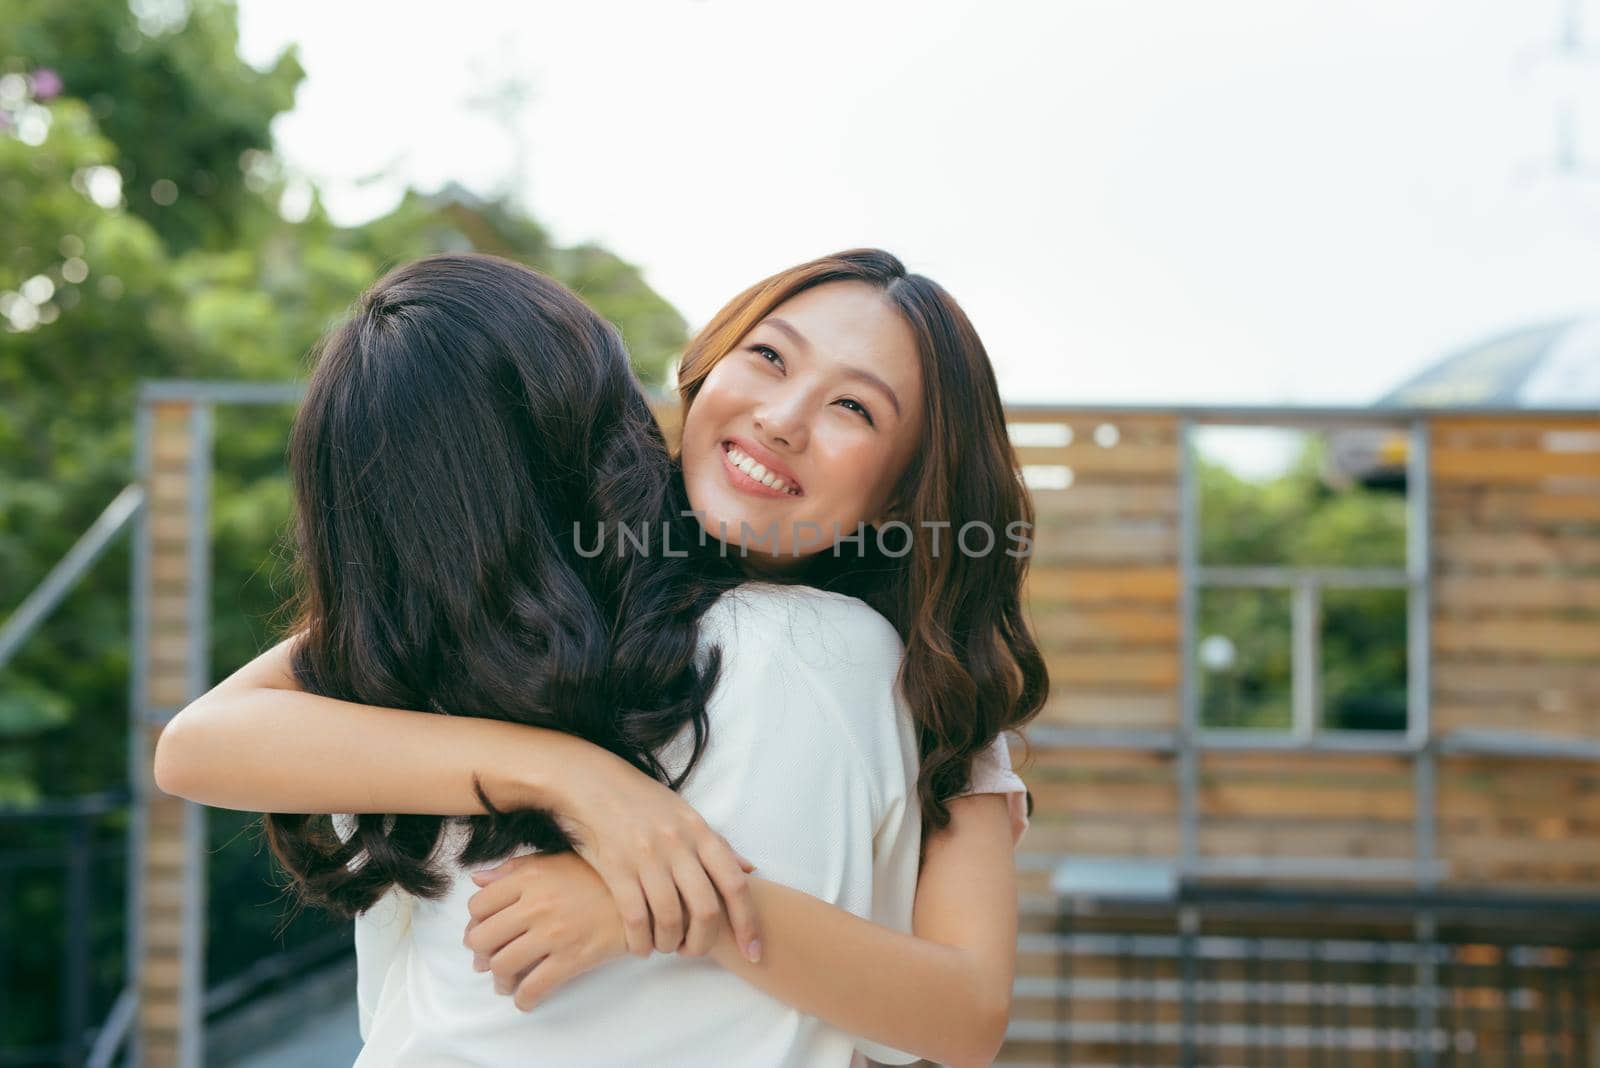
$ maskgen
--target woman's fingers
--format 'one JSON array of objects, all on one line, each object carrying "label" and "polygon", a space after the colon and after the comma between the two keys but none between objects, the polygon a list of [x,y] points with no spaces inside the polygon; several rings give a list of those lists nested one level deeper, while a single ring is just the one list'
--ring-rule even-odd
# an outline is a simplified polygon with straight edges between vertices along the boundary
[{"label": "woman's fingers", "polygon": [[546,956],[542,941],[529,932],[525,931],[520,935],[492,954],[489,962],[494,981],[494,987],[497,993],[509,995],[514,993],[522,977],[542,959]]},{"label": "woman's fingers", "polygon": [[631,874],[614,880],[610,878],[605,879],[622,922],[627,951],[634,956],[649,957],[654,950],[654,933],[651,927],[649,909],[643,892],[636,878]]},{"label": "woman's fingers", "polygon": [[513,909],[497,913],[473,924],[463,939],[463,944],[476,955],[493,956],[520,936],[528,932],[528,922]]},{"label": "woman's fingers", "polygon": [[516,881],[500,879],[475,892],[468,902],[468,911],[472,921],[480,921],[498,912],[516,901],[520,896],[520,888]]},{"label": "woman's fingers", "polygon": [[691,855],[684,858],[674,870],[678,891],[688,910],[688,925],[680,953],[689,956],[703,956],[711,950],[719,934],[723,918],[721,902],[713,885],[697,858]]},{"label": "woman's fingers", "polygon": [[681,943],[684,931],[683,911],[676,884],[667,869],[651,867],[641,872],[641,883],[652,914],[655,949],[660,952],[675,952]]},{"label": "woman's fingers", "polygon": [[574,970],[570,964],[564,965],[549,957],[537,965],[516,986],[513,1002],[520,1011],[529,1012],[551,992],[572,977]]},{"label": "woman's fingers", "polygon": [[746,874],[755,867],[735,852],[725,840],[718,835],[714,842],[701,853],[705,871],[716,888],[726,909],[731,933],[742,954],[753,963],[760,959],[759,933],[754,906]]}]

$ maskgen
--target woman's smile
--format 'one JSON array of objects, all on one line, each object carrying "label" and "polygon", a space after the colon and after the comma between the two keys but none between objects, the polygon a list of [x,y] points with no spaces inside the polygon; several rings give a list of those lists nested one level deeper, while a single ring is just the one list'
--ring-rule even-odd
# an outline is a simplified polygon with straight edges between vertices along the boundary
[{"label": "woman's smile", "polygon": [[744,439],[730,439],[721,443],[724,467],[729,483],[734,489],[760,497],[773,498],[789,498],[803,496],[803,490],[798,480],[770,451]]}]

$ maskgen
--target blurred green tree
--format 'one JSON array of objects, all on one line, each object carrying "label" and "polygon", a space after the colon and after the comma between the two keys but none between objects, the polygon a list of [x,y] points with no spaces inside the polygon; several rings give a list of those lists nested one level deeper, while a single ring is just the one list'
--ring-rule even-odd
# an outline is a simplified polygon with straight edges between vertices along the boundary
[{"label": "blurred green tree", "polygon": [[[387,216],[354,228],[332,224],[305,180],[292,176],[272,150],[271,122],[291,106],[303,73],[292,48],[262,71],[239,59],[235,6],[222,0],[129,4],[124,0],[19,0],[8,10],[0,63],[0,519],[0,612],[13,609],[130,477],[132,411],[139,381],[171,377],[280,381],[301,377],[310,345],[386,267],[439,250],[480,248],[526,262],[570,284],[622,330],[643,379],[658,385],[685,341],[685,321],[626,262],[597,247],[558,248],[539,224],[505,200],[481,200],[460,189],[410,194]],[[124,779],[128,565],[125,551],[105,558],[0,678],[0,801],[92,791]],[[281,461],[290,412],[257,411],[219,421],[215,483],[214,668],[219,676],[255,653],[271,635],[273,611],[286,595],[277,541],[289,508]]]},{"label": "blurred green tree", "polygon": [[[5,9],[0,47],[0,616],[13,610],[131,477],[133,406],[140,381],[163,378],[283,381],[302,377],[310,345],[386,267],[439,250],[482,249],[523,261],[570,284],[622,330],[643,379],[657,385],[685,342],[685,323],[633,267],[601,248],[558,248],[539,224],[504,199],[483,200],[453,187],[433,196],[412,192],[386,217],[352,228],[332,223],[309,184],[288,171],[271,144],[271,121],[292,106],[303,72],[292,49],[261,71],[238,58],[236,8],[225,0],[13,0]],[[129,553],[126,541],[102,559],[0,675],[0,806],[99,791],[126,781]],[[221,677],[265,646],[287,592],[282,537],[290,512],[284,453],[291,410],[229,412],[217,421],[213,486],[212,676]],[[299,944],[331,929],[325,918],[306,914],[282,932],[269,867],[244,813],[213,813],[207,975],[224,980],[283,943]],[[26,960],[0,970],[0,998],[13,1006],[0,1027],[0,1050],[49,1039],[60,947],[23,934],[62,930],[60,885],[44,870],[0,909],[0,944],[30,946]],[[113,885],[97,896],[94,924],[106,943],[120,946],[121,898]],[[104,1012],[119,980],[119,951],[96,952],[95,1014]],[[12,839],[27,824],[2,825],[5,848],[45,848],[45,838]]]}]

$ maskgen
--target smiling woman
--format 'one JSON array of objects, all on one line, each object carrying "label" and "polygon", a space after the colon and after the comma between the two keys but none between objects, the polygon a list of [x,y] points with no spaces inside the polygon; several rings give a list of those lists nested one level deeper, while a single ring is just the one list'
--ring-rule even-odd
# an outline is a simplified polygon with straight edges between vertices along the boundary
[{"label": "smiling woman", "polygon": [[[703,529],[738,547],[747,569],[858,596],[895,624],[906,644],[905,688],[921,729],[920,802],[929,828],[945,826],[948,800],[968,784],[973,760],[999,733],[1024,723],[1041,706],[1047,685],[1043,664],[1021,612],[1021,589],[1027,553],[1006,548],[1007,540],[1032,531],[1033,509],[1020,480],[992,367],[982,341],[959,304],[933,280],[908,272],[896,257],[879,249],[854,249],[810,261],[758,282],[731,300],[692,341],[682,360],[678,385],[685,412],[679,455],[686,489]],[[987,529],[991,552],[960,552],[956,535],[973,526]],[[890,526],[901,528],[904,543],[885,548]]]},{"label": "smiling woman", "polygon": [[726,542],[793,558],[811,546],[830,545],[863,523],[878,524],[890,517],[876,513],[883,501],[891,504],[920,440],[923,425],[922,376],[915,335],[883,291],[863,281],[826,282],[783,301],[699,379],[685,420],[682,447],[685,480],[705,527]]}]

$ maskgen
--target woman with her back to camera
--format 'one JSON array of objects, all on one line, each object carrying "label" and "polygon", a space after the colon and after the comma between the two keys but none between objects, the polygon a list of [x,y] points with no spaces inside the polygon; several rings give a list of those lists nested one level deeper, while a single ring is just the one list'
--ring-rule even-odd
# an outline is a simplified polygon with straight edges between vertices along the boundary
[{"label": "woman with her back to camera", "polygon": [[[812,590],[807,616],[864,601],[889,621],[905,650],[898,697],[917,729],[907,806],[922,817],[925,846],[908,935],[890,905],[876,899],[841,909],[839,885],[798,893],[814,875],[785,862],[811,799],[782,797],[784,822],[735,827],[729,836],[761,866],[751,878],[719,832],[765,784],[757,780],[708,818],[685,803],[710,764],[694,770],[681,798],[666,784],[676,764],[618,757],[618,739],[533,717],[498,723],[457,702],[321,692],[296,670],[292,638],[255,660],[177,716],[156,753],[162,788],[211,804],[278,812],[430,814],[463,818],[494,808],[548,820],[578,851],[523,856],[477,877],[463,969],[475,952],[493,968],[493,984],[535,1020],[559,1016],[564,993],[624,963],[608,961],[625,950],[701,956],[790,1005],[868,1040],[861,1045],[884,1060],[902,1049],[954,1064],[986,1062],[1003,1037],[1014,959],[1016,898],[1010,847],[1027,820],[1000,733],[1029,719],[1044,698],[1044,669],[1020,613],[1022,558],[1004,552],[1008,527],[1031,519],[982,343],[948,295],[880,251],[864,250],[824,258],[776,275],[736,297],[690,345],[680,376],[686,409],[680,469],[689,505],[754,581],[733,593]],[[383,928],[372,905],[402,899],[376,870],[360,894],[322,892],[346,877],[358,849],[342,849],[318,822],[270,817],[276,848],[311,900],[362,913],[368,941],[402,963],[418,941],[414,917]],[[619,621],[615,651],[622,659],[658,638],[649,628],[705,610],[724,578],[698,558],[670,610]],[[911,551],[890,556],[870,534],[859,549],[794,536],[801,522],[830,531],[899,520],[909,529]],[[380,843],[420,863],[437,840],[408,815],[376,817]],[[593,593],[601,614],[627,608],[629,559],[607,551],[593,560],[610,574]],[[382,998],[418,980],[403,967],[374,978],[363,962],[363,1018],[383,1013]],[[988,525],[1000,544],[987,556],[952,551],[952,533],[972,521]],[[736,659],[762,624],[741,629],[713,618],[710,628]],[[794,624],[794,605],[744,604],[737,615]],[[818,638],[818,666],[824,680],[837,674],[839,651]],[[579,375],[540,383],[550,396],[593,387]],[[777,544],[740,545],[743,526],[780,531]],[[333,596],[357,582],[347,563],[326,578]],[[451,662],[447,650],[434,665],[389,665],[424,679]],[[506,855],[486,839],[465,865]],[[715,1051],[682,1049],[668,1057],[703,1063]],[[715,757],[720,722],[714,714],[704,753]],[[419,906],[439,885],[406,886]],[[400,707],[450,709],[451,717],[400,712]],[[594,707],[581,727],[596,728],[610,711]],[[366,425],[355,445],[393,429]],[[770,630],[760,656],[785,642]]]}]

